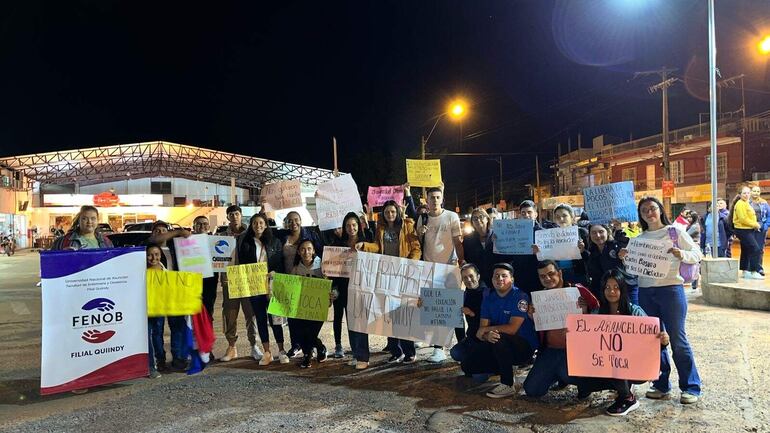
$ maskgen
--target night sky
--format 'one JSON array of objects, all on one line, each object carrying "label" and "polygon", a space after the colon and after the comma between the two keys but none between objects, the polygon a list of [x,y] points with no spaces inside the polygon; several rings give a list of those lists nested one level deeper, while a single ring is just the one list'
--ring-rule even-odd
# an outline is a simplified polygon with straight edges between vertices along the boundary
[{"label": "night sky", "polygon": [[[6,2],[0,10],[0,154],[8,155],[162,139],[192,145],[332,169],[331,136],[338,137],[341,171],[352,172],[362,190],[368,185],[401,183],[404,179],[404,156],[418,157],[420,136],[428,133],[435,119],[455,96],[462,96],[471,104],[469,117],[461,125],[442,118],[427,147],[433,152],[522,152],[520,156],[504,158],[504,179],[510,183],[509,199],[523,199],[526,183],[534,183],[534,152],[539,152],[544,179],[548,176],[560,142],[565,152],[569,138],[574,150],[579,132],[586,148],[594,136],[604,133],[626,139],[660,132],[660,95],[646,92],[654,77],[632,80],[633,72],[673,66],[682,80],[670,92],[671,129],[698,123],[698,113],[708,112],[706,0],[668,0],[386,1],[382,0],[245,2],[99,1]],[[745,73],[748,114],[770,110],[770,79],[766,60],[756,50],[757,41],[770,32],[770,0],[716,0],[718,63],[724,78]],[[443,165],[450,205],[458,197],[463,205],[487,201],[499,166],[483,157],[445,157]],[[723,111],[740,108],[740,91],[730,88],[723,93]]]}]

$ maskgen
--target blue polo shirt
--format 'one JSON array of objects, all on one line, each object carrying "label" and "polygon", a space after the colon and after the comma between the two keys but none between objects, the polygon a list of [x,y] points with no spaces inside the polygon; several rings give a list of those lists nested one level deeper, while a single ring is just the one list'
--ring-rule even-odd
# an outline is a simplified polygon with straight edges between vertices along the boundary
[{"label": "blue polo shirt", "polygon": [[490,326],[504,325],[510,323],[511,317],[522,317],[524,320],[517,332],[517,335],[525,339],[533,349],[537,348],[539,343],[535,332],[533,321],[528,317],[527,312],[530,301],[529,295],[514,286],[505,296],[500,297],[496,290],[492,289],[489,292],[483,299],[481,310],[481,319],[488,319]]}]

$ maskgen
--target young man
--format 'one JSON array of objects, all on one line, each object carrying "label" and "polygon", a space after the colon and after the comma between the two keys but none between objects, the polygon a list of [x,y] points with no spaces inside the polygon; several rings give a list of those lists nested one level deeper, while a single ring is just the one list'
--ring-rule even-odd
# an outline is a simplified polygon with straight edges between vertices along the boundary
[{"label": "young man", "polygon": [[[566,342],[566,328],[539,332],[540,345],[535,362],[524,383],[524,389],[527,395],[533,397],[540,397],[546,394],[553,384],[557,383],[564,384],[577,384],[578,382],[575,378],[568,376],[567,367]],[[551,260],[538,262],[537,269],[538,276],[544,290],[555,289],[572,286],[563,282],[562,273],[555,261]],[[579,291],[582,298],[588,306],[588,311],[599,308],[599,303],[590,290],[579,284],[575,284]],[[529,317],[536,311],[536,306],[529,306]]]},{"label": "young man", "polygon": [[[229,299],[228,292],[227,276],[226,273],[221,273],[221,279],[223,298],[223,323],[225,336],[228,342],[228,348],[225,355],[218,361],[227,362],[238,357],[236,346],[236,342],[238,338],[237,331],[237,321],[240,309],[242,309],[245,317],[247,330],[247,337],[252,348],[251,355],[257,361],[261,360],[263,356],[262,351],[256,343],[256,321],[248,298]],[[241,222],[242,218],[242,211],[240,207],[236,205],[231,205],[226,210],[229,225],[224,235],[237,237],[247,229],[247,226]]]},{"label": "young man", "polygon": [[514,383],[514,366],[526,363],[531,360],[534,350],[539,346],[532,321],[527,315],[530,297],[513,285],[513,268],[507,263],[499,263],[493,266],[493,279],[494,290],[489,292],[482,303],[479,327],[476,336],[480,342],[460,365],[466,374],[500,374],[500,384],[485,394],[492,398],[503,398],[516,394]]},{"label": "young man", "polygon": [[761,190],[759,186],[753,186],[751,189],[751,196],[750,203],[756,214],[757,221],[759,222],[760,226],[758,237],[760,248],[759,269],[759,273],[764,276],[765,275],[764,270],[762,265],[763,261],[764,248],[768,229],[770,226],[770,205],[761,196]]},{"label": "young man", "polygon": [[461,269],[461,277],[465,286],[463,308],[463,314],[468,325],[466,337],[451,348],[450,355],[455,361],[462,362],[472,350],[475,345],[479,343],[476,334],[480,326],[482,301],[489,291],[489,289],[481,278],[478,267],[472,263],[467,263]]},{"label": "young man", "polygon": [[[487,242],[485,249],[485,253],[491,262],[506,262],[511,264],[514,270],[514,279],[520,289],[529,294],[540,287],[537,277],[536,269],[537,265],[537,259],[534,254],[514,255],[505,255],[493,253],[493,242]],[[520,204],[519,209],[518,219],[528,219],[533,221],[533,232],[542,228],[537,220],[538,214],[534,202],[530,200],[525,200]],[[490,281],[486,281],[489,286],[493,283]],[[484,276],[486,279],[490,276]]]},{"label": "young man", "polygon": [[[423,260],[437,263],[465,265],[462,241],[462,234],[458,214],[443,208],[443,193],[441,188],[437,187],[427,189],[428,216],[426,222],[424,218],[419,218],[415,229],[422,242]],[[428,358],[428,362],[440,363],[447,359],[443,347],[434,347],[433,354]]]},{"label": "young man", "polygon": [[[218,276],[215,274],[214,276],[203,279],[203,287],[202,298],[203,304],[207,311],[210,318],[213,324],[213,310],[216,299],[217,293]],[[210,234],[210,226],[209,219],[205,216],[197,216],[193,221],[193,234]]]}]

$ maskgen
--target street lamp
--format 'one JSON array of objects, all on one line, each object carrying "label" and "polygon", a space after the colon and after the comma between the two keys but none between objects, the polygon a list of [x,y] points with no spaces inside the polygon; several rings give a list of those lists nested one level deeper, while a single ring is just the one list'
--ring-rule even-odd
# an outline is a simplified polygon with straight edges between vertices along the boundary
[{"label": "street lamp", "polygon": [[[428,141],[432,135],[441,119],[446,116],[449,116],[452,120],[461,122],[467,115],[467,103],[462,99],[458,98],[450,103],[446,111],[436,116],[436,120],[428,135],[421,137],[421,159],[426,160],[426,146]],[[426,190],[423,186],[422,191],[422,196],[425,198]],[[460,126],[461,130],[462,132],[462,126]]]},{"label": "street lamp", "polygon": [[758,49],[761,54],[770,54],[770,35],[768,35],[763,38],[758,44]]}]

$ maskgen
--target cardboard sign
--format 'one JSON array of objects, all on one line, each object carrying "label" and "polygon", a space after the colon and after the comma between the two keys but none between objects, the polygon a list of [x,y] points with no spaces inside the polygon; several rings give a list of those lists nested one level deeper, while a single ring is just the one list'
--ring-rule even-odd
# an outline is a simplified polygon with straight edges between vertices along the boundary
[{"label": "cardboard sign", "polygon": [[460,273],[456,266],[369,253],[358,252],[350,277],[348,289],[347,319],[349,328],[358,332],[414,340],[420,340],[432,345],[448,346],[454,333],[451,328],[440,326],[423,326],[420,322],[420,313],[417,303],[421,288],[448,289],[459,289],[461,285]]},{"label": "cardboard sign", "polygon": [[176,237],[173,239],[176,252],[176,259],[179,271],[192,272],[196,272],[202,274],[203,278],[213,277],[213,273],[212,258],[210,252],[209,235],[205,234],[196,234],[186,238]]},{"label": "cardboard sign", "polygon": [[363,209],[357,186],[351,175],[347,174],[336,178],[323,184],[319,185],[316,195],[316,208],[320,230],[330,230],[342,227],[343,218],[348,212],[362,213]]},{"label": "cardboard sign", "polygon": [[634,189],[633,182],[629,181],[620,182],[586,188],[583,190],[585,210],[589,217],[592,223],[607,224],[614,219],[621,221],[636,221],[638,217],[634,195]]},{"label": "cardboard sign", "polygon": [[580,294],[577,287],[567,287],[568,288],[542,290],[531,293],[532,303],[535,309],[533,316],[536,331],[540,331],[562,329],[566,328],[566,317],[570,314],[581,314],[582,310],[577,304]]},{"label": "cardboard sign", "polygon": [[631,380],[653,380],[659,378],[660,368],[660,341],[657,335],[661,332],[658,318],[650,317],[607,315],[581,315],[567,316],[567,360],[569,376],[613,378]]},{"label": "cardboard sign", "polygon": [[494,236],[493,251],[496,254],[521,255],[528,255],[532,254],[532,246],[534,242],[534,221],[527,219],[494,219],[492,228]]},{"label": "cardboard sign", "polygon": [[624,260],[625,269],[629,274],[657,279],[662,279],[666,277],[670,269],[671,262],[674,258],[668,251],[673,245],[670,239],[659,240],[643,239],[637,237],[630,240],[627,249],[628,253]]},{"label": "cardboard sign", "polygon": [[202,277],[201,273],[158,270],[147,270],[146,277],[147,301],[147,317],[156,317],[193,315],[200,313],[202,306]]},{"label": "cardboard sign", "polygon": [[299,180],[288,180],[264,185],[261,190],[260,199],[265,211],[271,211],[297,207],[301,207],[303,204],[301,193],[301,185]]},{"label": "cardboard sign", "polygon": [[249,264],[229,266],[226,268],[228,285],[228,298],[233,299],[242,298],[267,294],[267,264],[263,262]]},{"label": "cardboard sign", "polygon": [[407,180],[412,187],[439,187],[442,181],[440,160],[419,160],[407,159],[406,162]]},{"label": "cardboard sign", "polygon": [[233,255],[236,245],[235,237],[231,236],[225,236],[212,235],[208,236],[209,242],[213,273],[222,273],[226,272],[226,268],[233,262]]},{"label": "cardboard sign", "polygon": [[324,275],[328,277],[340,277],[347,278],[350,276],[351,268],[355,259],[356,251],[348,247],[338,247],[328,246],[323,249],[321,268]]},{"label": "cardboard sign", "polygon": [[534,233],[535,244],[539,247],[540,251],[537,255],[537,259],[540,261],[548,259],[557,260],[574,260],[582,258],[578,247],[579,237],[577,225],[568,227],[563,227],[539,230]]},{"label": "cardboard sign", "polygon": [[370,208],[382,206],[386,201],[392,200],[399,204],[403,203],[404,195],[404,191],[403,186],[390,186],[368,187],[367,202]]},{"label": "cardboard sign", "polygon": [[275,316],[318,321],[323,321],[327,319],[330,302],[331,280],[318,278],[303,277],[297,275],[275,274],[272,285],[271,296],[268,312]]},{"label": "cardboard sign", "polygon": [[456,289],[443,289],[421,288],[420,293],[420,298],[422,302],[422,306],[420,310],[420,324],[423,326],[441,326],[451,328],[464,328],[464,323],[462,310],[463,306],[464,294],[462,290]]},{"label": "cardboard sign", "polygon": [[40,394],[46,395],[86,388],[147,376],[149,372],[148,353],[147,304],[145,286],[146,255],[144,246],[135,248],[85,249],[74,251],[40,251],[42,286],[42,330]]}]

